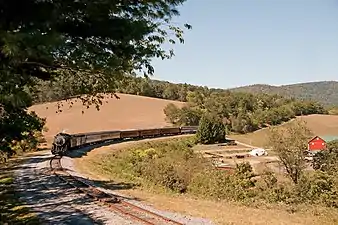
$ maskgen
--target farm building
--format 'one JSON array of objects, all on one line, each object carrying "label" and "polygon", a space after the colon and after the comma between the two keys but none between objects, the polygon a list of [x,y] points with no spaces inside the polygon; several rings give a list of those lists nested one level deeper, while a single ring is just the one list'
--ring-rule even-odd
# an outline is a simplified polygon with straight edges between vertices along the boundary
[{"label": "farm building", "polygon": [[326,149],[326,143],[334,140],[338,140],[338,136],[315,136],[315,137],[308,141],[308,150],[311,151],[317,151]]}]

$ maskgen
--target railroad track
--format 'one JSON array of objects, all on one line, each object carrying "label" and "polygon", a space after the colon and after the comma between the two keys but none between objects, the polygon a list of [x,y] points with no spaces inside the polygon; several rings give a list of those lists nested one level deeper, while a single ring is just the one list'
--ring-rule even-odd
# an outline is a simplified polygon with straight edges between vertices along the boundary
[{"label": "railroad track", "polygon": [[183,225],[183,223],[178,222],[138,206],[126,201],[122,196],[115,195],[106,193],[100,190],[96,187],[86,183],[73,176],[69,173],[63,169],[61,162],[62,157],[58,156],[54,156],[50,161],[50,168],[51,172],[64,182],[68,184],[74,188],[78,191],[83,193],[92,198],[96,201],[106,206],[110,209],[121,214],[141,223],[151,225],[168,224],[179,225]]}]

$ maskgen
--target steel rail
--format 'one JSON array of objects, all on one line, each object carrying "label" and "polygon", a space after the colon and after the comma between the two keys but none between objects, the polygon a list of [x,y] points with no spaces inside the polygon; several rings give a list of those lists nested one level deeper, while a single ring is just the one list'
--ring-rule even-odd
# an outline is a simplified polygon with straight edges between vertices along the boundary
[{"label": "steel rail", "polygon": [[[163,220],[167,224],[183,225],[183,223],[178,222],[151,211],[138,206],[127,201],[121,196],[107,193],[100,190],[96,187],[80,180],[76,178],[69,173],[63,169],[61,162],[62,157],[58,156],[54,156],[50,161],[50,169],[52,173],[58,177],[58,178],[74,188],[106,206],[111,209],[127,216],[128,216],[134,220],[150,225],[163,224]],[[80,185],[73,184],[75,183],[80,184]],[[144,218],[145,215],[149,215],[147,216]],[[64,174],[65,176],[61,175]]]}]

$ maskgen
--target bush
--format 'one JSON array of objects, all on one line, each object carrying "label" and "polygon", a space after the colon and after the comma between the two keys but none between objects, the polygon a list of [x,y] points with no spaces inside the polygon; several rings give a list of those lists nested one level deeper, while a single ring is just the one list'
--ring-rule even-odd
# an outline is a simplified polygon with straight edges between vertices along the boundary
[{"label": "bush", "polygon": [[182,108],[178,108],[177,106],[172,103],[169,103],[164,109],[164,113],[166,116],[166,120],[174,125],[197,126],[201,118],[201,114],[202,114],[201,110],[187,106],[183,106]]},{"label": "bush", "polygon": [[196,154],[192,149],[193,143],[193,137],[188,138],[173,139],[168,141],[149,142],[136,146],[128,150],[122,150],[107,157],[98,160],[97,164],[104,168],[105,172],[114,174],[115,176],[135,182],[146,187],[160,187],[160,190],[167,190],[177,193],[188,193],[200,197],[218,200],[225,200],[249,203],[256,201],[261,201],[271,203],[298,204],[306,203],[332,207],[338,207],[338,183],[337,174],[331,174],[320,171],[303,172],[296,184],[288,179],[279,179],[272,171],[265,171],[259,176],[255,176],[252,166],[247,162],[238,164],[232,173],[228,173],[224,171],[215,169],[211,163],[206,159]]},{"label": "bush", "polygon": [[180,110],[177,106],[172,103],[169,103],[164,109],[164,111],[163,109],[165,116],[166,114],[166,120],[171,123],[173,124],[177,124],[179,122],[180,114]]},{"label": "bush", "polygon": [[334,140],[327,143],[327,148],[325,151],[321,151],[315,154],[314,159],[312,165],[314,169],[324,171],[330,173],[338,173],[338,162],[337,164],[338,158],[338,141]]},{"label": "bush", "polygon": [[247,163],[242,163],[237,165],[234,174],[228,174],[223,171],[217,170],[213,168],[207,169],[196,174],[189,185],[188,190],[193,194],[204,197],[208,198],[209,197],[215,199],[223,199],[239,201],[251,201],[256,194],[253,188],[255,186],[255,182],[250,179],[254,176],[252,172],[252,167]]},{"label": "bush", "polygon": [[136,146],[128,151],[124,150],[105,160],[112,162],[109,166],[105,166],[104,169],[118,175],[130,180],[136,180],[144,184],[149,184],[162,187],[175,192],[180,193],[186,192],[188,186],[194,174],[200,172],[208,162],[204,159],[195,154],[191,148],[193,144],[193,138],[189,137],[178,140],[174,140],[154,142],[148,142],[144,144]]},{"label": "bush", "polygon": [[41,131],[37,131],[33,132],[25,132],[22,134],[23,138],[22,140],[18,141],[13,141],[10,146],[12,150],[16,154],[20,154],[24,152],[27,152],[36,150],[38,148],[38,144],[44,142],[45,140],[43,136]]},{"label": "bush", "polygon": [[220,171],[213,169],[206,169],[198,173],[195,173],[188,188],[188,191],[193,194],[199,196],[206,198],[219,199],[231,199],[231,196],[229,194],[232,187],[231,188],[230,181],[230,177],[223,172],[224,171]]},{"label": "bush", "polygon": [[196,136],[197,141],[202,144],[211,144],[219,142],[223,142],[225,140],[226,130],[224,125],[221,120],[220,121],[217,117],[207,114],[203,116],[202,115],[201,121],[200,119],[198,130]]},{"label": "bush", "polygon": [[261,177],[256,184],[257,190],[257,198],[262,199],[267,202],[271,203],[280,202],[286,203],[290,203],[294,201],[294,196],[293,185],[289,183],[283,182],[278,182],[278,180],[276,176],[272,171],[268,170],[267,170],[262,173],[260,177]]},{"label": "bush", "polygon": [[0,149],[1,153],[0,160],[5,161],[10,157],[27,151],[36,150],[38,144],[42,139],[42,131],[44,127],[46,120],[38,117],[35,112],[28,113],[24,110],[13,109],[6,111],[2,118],[0,116]]},{"label": "bush", "polygon": [[186,191],[188,181],[183,178],[185,177],[180,174],[180,170],[171,163],[166,160],[155,160],[151,165],[151,167],[149,163],[144,169],[143,174],[146,179],[156,185],[160,185],[171,190],[175,192],[182,193]]},{"label": "bush", "polygon": [[324,172],[320,171],[315,171],[317,172],[312,173],[307,176],[302,177],[301,181],[296,187],[295,191],[297,194],[298,202],[308,202],[314,204],[319,204],[330,207],[338,207],[338,191],[336,175],[333,176]]}]

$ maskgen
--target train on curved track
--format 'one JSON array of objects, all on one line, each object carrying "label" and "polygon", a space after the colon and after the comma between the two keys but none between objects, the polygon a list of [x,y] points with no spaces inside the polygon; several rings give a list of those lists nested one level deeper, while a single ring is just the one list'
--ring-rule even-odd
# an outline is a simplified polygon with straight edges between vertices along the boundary
[{"label": "train on curved track", "polygon": [[197,132],[197,126],[185,126],[181,127],[168,127],[160,128],[144,129],[122,130],[105,131],[73,134],[62,133],[58,133],[54,138],[51,151],[53,155],[65,155],[69,151],[83,147],[89,145],[97,144],[108,141],[119,141],[129,139],[137,139],[151,137],[155,137],[175,135],[188,134],[193,134]]}]

